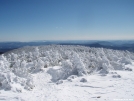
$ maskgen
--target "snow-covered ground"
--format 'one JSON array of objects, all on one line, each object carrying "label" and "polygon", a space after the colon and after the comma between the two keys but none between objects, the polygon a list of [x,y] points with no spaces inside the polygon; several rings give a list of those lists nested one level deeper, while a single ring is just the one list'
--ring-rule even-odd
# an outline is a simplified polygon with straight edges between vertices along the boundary
[{"label": "snow-covered ground", "polygon": [[30,47],[26,47],[19,49],[15,50],[0,56],[0,100],[3,101],[121,101],[134,101],[134,70],[133,72],[134,66],[134,53],[126,51],[121,51],[99,48],[92,48],[80,46],[65,46],[54,45],[50,46]]}]

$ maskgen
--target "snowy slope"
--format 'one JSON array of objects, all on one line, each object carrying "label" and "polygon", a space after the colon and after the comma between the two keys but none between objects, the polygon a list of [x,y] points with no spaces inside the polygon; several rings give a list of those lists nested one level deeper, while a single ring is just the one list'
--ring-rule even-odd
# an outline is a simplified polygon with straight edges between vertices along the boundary
[{"label": "snowy slope", "polygon": [[106,101],[121,100],[134,100],[134,74],[133,70],[134,66],[134,53],[127,51],[121,51],[108,49],[98,48],[92,48],[81,46],[74,46],[50,45],[48,46],[30,47],[26,47],[15,50],[4,54],[0,56],[0,100],[13,101],[69,101],[67,100],[74,101],[101,101],[108,100]]}]

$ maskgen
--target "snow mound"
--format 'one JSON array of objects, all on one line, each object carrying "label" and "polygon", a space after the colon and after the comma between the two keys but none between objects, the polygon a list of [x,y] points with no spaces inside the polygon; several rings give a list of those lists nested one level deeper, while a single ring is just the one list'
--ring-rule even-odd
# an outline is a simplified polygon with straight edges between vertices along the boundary
[{"label": "snow mound", "polygon": [[[134,59],[134,53],[127,51],[121,51],[109,49],[99,48],[93,48],[81,46],[59,45],[50,45],[46,46],[42,46],[36,47],[38,46],[29,47],[25,47],[11,51],[0,56],[0,89],[8,90],[19,91],[21,92],[23,89],[30,90],[34,88],[34,83],[32,75],[40,72],[46,70],[46,72],[50,74],[52,76],[51,81],[60,84],[66,79],[72,82],[75,77],[75,76],[80,76],[87,75],[95,73],[99,73],[103,75],[108,74],[110,70],[123,70],[132,71],[132,68],[130,68],[126,67],[127,64],[131,64],[131,63]],[[86,79],[82,79],[81,82],[87,82]],[[120,76],[119,75],[115,75],[112,77],[116,78]]]},{"label": "snow mound", "polygon": [[82,78],[80,81],[80,82],[84,82],[82,83],[87,82],[87,79],[86,78]]},{"label": "snow mound", "polygon": [[111,77],[116,78],[121,78],[121,76],[117,74],[115,74]]}]

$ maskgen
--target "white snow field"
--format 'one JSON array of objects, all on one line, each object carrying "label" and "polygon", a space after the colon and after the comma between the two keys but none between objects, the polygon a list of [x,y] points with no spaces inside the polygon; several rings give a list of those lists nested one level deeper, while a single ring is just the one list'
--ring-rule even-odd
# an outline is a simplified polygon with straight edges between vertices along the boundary
[{"label": "white snow field", "polygon": [[127,51],[122,51],[109,49],[99,48],[93,48],[81,46],[61,45],[47,45],[49,46],[29,47],[25,47],[11,51],[0,56],[0,101],[134,101],[134,53]]}]

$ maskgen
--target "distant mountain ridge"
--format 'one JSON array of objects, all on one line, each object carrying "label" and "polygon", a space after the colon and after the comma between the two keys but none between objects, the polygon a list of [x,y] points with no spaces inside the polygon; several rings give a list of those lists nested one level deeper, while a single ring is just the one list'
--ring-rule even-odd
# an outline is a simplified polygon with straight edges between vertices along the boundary
[{"label": "distant mountain ridge", "polygon": [[122,50],[126,50],[134,52],[134,40],[123,40],[125,41],[121,40],[109,41],[105,41],[89,40],[73,40],[67,41],[69,40],[63,41],[51,41],[41,40],[43,41],[39,41],[25,42],[0,42],[0,54],[1,54],[8,51],[19,48],[26,46],[34,46],[49,45],[55,44],[58,45],[79,45],[91,47],[106,48],[111,49]]}]

